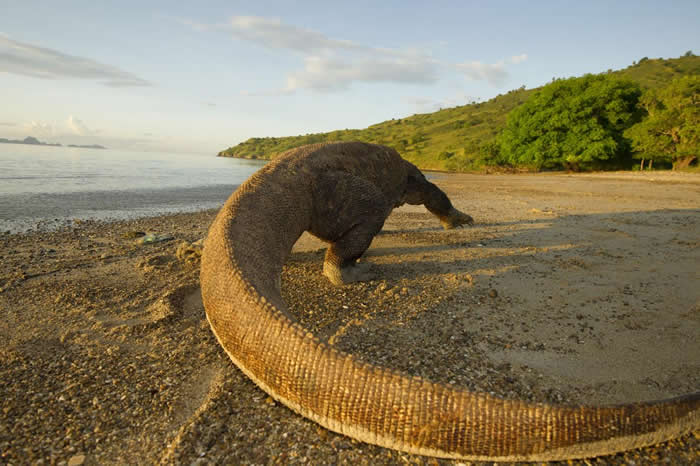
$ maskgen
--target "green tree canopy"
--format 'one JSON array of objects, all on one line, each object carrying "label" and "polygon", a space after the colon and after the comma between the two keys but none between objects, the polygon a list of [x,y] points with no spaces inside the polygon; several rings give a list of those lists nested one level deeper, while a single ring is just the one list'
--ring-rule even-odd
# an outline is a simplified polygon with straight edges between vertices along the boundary
[{"label": "green tree canopy", "polygon": [[625,134],[631,140],[633,149],[637,152],[637,157],[666,162],[672,162],[674,166],[686,166],[696,159],[700,153],[700,76],[694,75],[677,79],[664,88],[647,90],[640,100],[640,105],[648,115],[644,120],[627,130]]},{"label": "green tree canopy", "polygon": [[622,132],[638,121],[640,113],[636,105],[642,93],[638,84],[605,75],[587,75],[582,77],[555,81],[544,87],[523,104],[512,111],[508,117],[506,127],[499,137],[500,161],[516,166],[526,166],[538,169],[546,168],[553,169],[562,168],[578,170],[594,168],[615,162],[629,153],[629,145]]}]

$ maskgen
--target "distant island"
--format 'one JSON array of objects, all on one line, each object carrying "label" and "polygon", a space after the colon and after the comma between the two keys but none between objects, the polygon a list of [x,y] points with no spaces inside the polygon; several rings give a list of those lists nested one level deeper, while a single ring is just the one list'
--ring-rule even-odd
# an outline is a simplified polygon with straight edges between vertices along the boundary
[{"label": "distant island", "polygon": [[33,137],[29,136],[22,140],[15,140],[3,138],[0,138],[0,143],[19,144],[37,145],[50,146],[57,146],[59,147],[63,145],[56,143],[47,143],[40,141]]},{"label": "distant island", "polygon": [[[2,138],[0,138],[0,143],[15,144],[35,145],[57,147],[63,147],[63,145],[59,143],[51,143],[43,142],[32,136],[29,136],[22,140],[17,140]],[[108,149],[107,148],[98,144],[84,145],[69,144],[65,147],[78,148],[104,149]]]},{"label": "distant island", "polygon": [[82,148],[101,149],[108,149],[105,147],[97,144],[85,145],[79,145],[69,144],[65,147],[78,148]]}]

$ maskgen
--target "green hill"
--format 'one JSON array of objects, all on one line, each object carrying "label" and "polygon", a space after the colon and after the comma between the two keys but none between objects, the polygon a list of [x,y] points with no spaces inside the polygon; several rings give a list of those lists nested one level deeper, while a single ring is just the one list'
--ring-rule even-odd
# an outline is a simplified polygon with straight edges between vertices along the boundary
[{"label": "green hill", "polygon": [[[370,126],[365,129],[339,130],[330,132],[277,138],[273,137],[253,138],[220,152],[219,156],[246,158],[270,159],[289,149],[310,143],[358,140],[392,146],[407,159],[423,169],[466,171],[480,168],[480,155],[505,126],[507,116],[510,111],[527,100],[537,89],[527,90],[523,87],[495,97],[487,102],[477,103],[441,110],[433,113],[417,114],[404,118],[390,120]],[[628,68],[617,71],[608,70],[607,74],[637,82],[644,88],[656,88],[669,84],[674,78],[686,75],[700,74],[700,57],[689,54],[675,59],[653,59],[643,58]]]},{"label": "green hill", "polygon": [[674,59],[649,59],[645,57],[641,59],[630,67],[613,73],[619,77],[637,82],[644,88],[659,88],[667,85],[676,78],[688,75],[700,75],[700,56],[689,55]]}]

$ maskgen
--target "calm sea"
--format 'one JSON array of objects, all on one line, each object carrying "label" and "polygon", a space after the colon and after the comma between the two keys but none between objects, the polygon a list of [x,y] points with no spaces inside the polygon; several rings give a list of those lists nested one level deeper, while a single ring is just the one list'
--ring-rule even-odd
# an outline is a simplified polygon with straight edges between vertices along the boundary
[{"label": "calm sea", "polygon": [[19,232],[34,228],[55,228],[73,219],[121,219],[175,212],[184,212],[219,207],[239,184],[262,166],[265,162],[200,155],[34,146],[11,144],[0,144],[0,231]]}]

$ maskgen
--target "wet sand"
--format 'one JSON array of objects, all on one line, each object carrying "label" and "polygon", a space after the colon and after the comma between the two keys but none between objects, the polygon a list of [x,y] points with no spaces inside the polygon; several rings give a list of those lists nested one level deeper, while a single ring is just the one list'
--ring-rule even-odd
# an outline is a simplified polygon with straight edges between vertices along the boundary
[{"label": "wet sand", "polygon": [[[435,182],[444,188],[458,208],[475,216],[476,227],[444,232],[424,208],[408,206],[395,210],[365,256],[380,279],[336,289],[320,275],[324,244],[306,235],[300,239],[283,274],[283,295],[300,322],[333,344],[368,361],[432,379],[510,398],[562,403],[614,403],[670,397],[700,390],[700,175],[668,173],[615,173],[586,175],[436,175]],[[212,463],[435,464],[435,460],[363,444],[325,430],[274,402],[235,368],[217,344],[204,317],[198,285],[198,259],[179,247],[203,238],[215,212],[209,211],[116,222],[74,222],[55,231],[0,235],[0,462],[14,464]],[[662,445],[589,461],[598,464],[696,464],[700,459],[698,433]],[[173,235],[173,240],[143,245],[137,244],[134,231]]]}]

